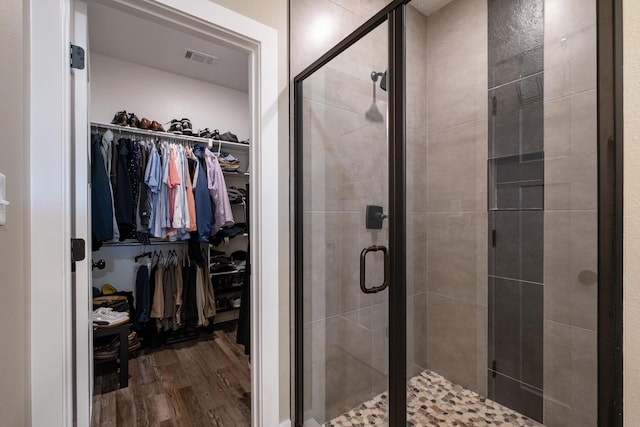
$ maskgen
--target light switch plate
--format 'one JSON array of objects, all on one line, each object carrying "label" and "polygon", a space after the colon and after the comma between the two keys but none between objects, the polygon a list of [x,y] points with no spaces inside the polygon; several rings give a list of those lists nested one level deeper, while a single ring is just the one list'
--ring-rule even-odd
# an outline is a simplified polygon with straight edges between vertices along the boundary
[{"label": "light switch plate", "polygon": [[6,206],[10,203],[5,199],[6,195],[6,177],[4,174],[0,174],[0,226],[5,225],[6,221]]}]

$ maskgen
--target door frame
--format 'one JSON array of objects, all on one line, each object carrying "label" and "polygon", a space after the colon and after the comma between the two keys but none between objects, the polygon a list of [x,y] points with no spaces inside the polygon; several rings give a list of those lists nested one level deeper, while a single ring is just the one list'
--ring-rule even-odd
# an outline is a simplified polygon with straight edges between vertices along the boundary
[{"label": "door frame", "polygon": [[[294,305],[294,397],[292,416],[295,427],[302,427],[304,422],[303,309],[303,190],[302,185],[303,167],[303,81],[358,41],[384,21],[389,21],[389,201],[390,290],[389,301],[389,420],[392,427],[405,425],[406,417],[406,280],[404,267],[405,235],[405,147],[404,98],[405,84],[402,76],[405,69],[404,45],[405,7],[411,0],[394,0],[297,75],[294,79],[294,138],[291,145],[294,161],[293,187],[294,191]],[[598,55],[598,249],[598,346],[598,426],[622,426],[623,371],[622,348],[623,193],[622,16],[622,0],[596,0],[598,35],[597,49]]]},{"label": "door frame", "polygon": [[[30,0],[26,5],[29,70],[28,93],[30,192],[29,226],[30,284],[30,425],[69,426],[73,424],[74,382],[70,238],[72,202],[71,185],[71,84],[69,62],[70,27],[74,10],[73,0]],[[279,426],[279,363],[278,296],[279,288],[278,169],[278,150],[277,83],[278,69],[277,30],[206,0],[100,0],[131,12],[159,20],[165,24],[186,28],[223,41],[248,53],[250,84],[249,92],[253,143],[250,147],[252,224],[251,245],[254,249],[251,255],[253,274],[251,279],[252,375],[252,426]],[[78,395],[79,402],[91,397]]]}]

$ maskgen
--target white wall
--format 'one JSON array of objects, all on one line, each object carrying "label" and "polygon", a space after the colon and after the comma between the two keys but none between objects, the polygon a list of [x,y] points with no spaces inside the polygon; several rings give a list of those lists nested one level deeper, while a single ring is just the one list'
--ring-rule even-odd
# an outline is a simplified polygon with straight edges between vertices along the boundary
[{"label": "white wall", "polygon": [[640,26],[640,3],[636,0],[623,0],[623,23],[624,93],[623,97],[624,127],[624,250],[623,281],[624,291],[623,302],[623,317],[624,425],[629,427],[640,425]]},{"label": "white wall", "polygon": [[24,34],[23,16],[27,13],[21,0],[0,1],[0,26],[1,30],[0,45],[0,116],[5,124],[0,142],[0,172],[7,176],[7,198],[12,204],[8,206],[6,225],[0,227],[0,300],[4,304],[0,314],[0,335],[4,343],[0,348],[0,424],[8,426],[28,426],[29,378],[28,362],[30,358],[28,346],[29,338],[29,305],[28,300],[29,284],[28,273],[29,257],[27,216],[29,207],[29,183],[28,142],[25,137],[25,86],[28,69],[25,65]]},{"label": "white wall", "polygon": [[163,124],[173,119],[190,118],[195,132],[200,128],[219,129],[221,133],[229,130],[243,140],[250,135],[249,97],[247,93],[201,81],[181,76],[91,52],[89,57],[91,93],[90,121],[109,123],[117,111],[125,110],[136,114],[140,119],[145,117]]}]

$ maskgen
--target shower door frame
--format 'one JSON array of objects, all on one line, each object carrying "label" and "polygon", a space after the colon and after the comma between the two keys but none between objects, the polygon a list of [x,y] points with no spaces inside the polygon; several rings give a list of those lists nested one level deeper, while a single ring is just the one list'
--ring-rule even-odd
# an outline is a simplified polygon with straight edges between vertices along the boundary
[{"label": "shower door frame", "polygon": [[[406,47],[406,6],[412,0],[394,0],[296,76],[293,80],[294,137],[291,148],[293,159],[292,193],[293,197],[294,269],[293,297],[294,305],[293,363],[294,383],[291,413],[294,426],[301,427],[304,421],[303,312],[303,122],[303,84],[306,79],[386,21],[388,28],[388,87],[389,255],[389,345],[388,404],[389,426],[397,427],[406,425],[406,345],[406,157],[405,95]],[[598,329],[597,353],[598,357],[598,426],[622,426],[622,260],[623,166],[622,115],[622,0],[596,0],[598,16],[597,40],[598,118]]]}]

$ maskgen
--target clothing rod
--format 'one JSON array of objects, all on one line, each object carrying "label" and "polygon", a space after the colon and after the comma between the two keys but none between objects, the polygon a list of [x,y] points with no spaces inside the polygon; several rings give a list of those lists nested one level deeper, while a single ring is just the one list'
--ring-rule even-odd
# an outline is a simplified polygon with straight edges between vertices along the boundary
[{"label": "clothing rod", "polygon": [[187,244],[189,239],[172,241],[166,240],[155,240],[151,239],[149,244],[144,244],[137,241],[127,240],[120,242],[107,241],[102,243],[102,247],[109,247],[132,246],[136,246],[140,247],[149,246],[166,245]]},{"label": "clothing rod", "polygon": [[227,149],[245,150],[249,150],[249,145],[238,143],[186,135],[175,134],[167,132],[161,132],[143,129],[122,126],[111,124],[95,122],[91,122],[91,127],[98,129],[107,129],[126,134],[150,136],[162,139],[163,138],[205,144],[212,148],[215,143],[220,144]]}]

